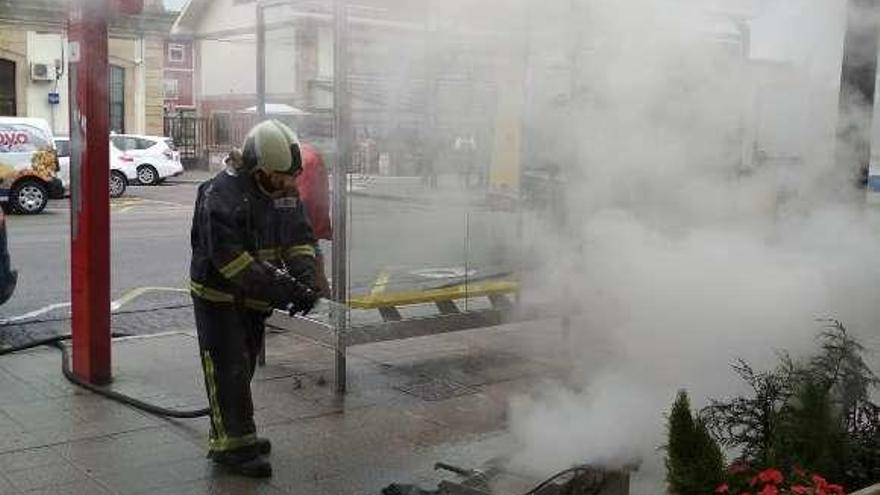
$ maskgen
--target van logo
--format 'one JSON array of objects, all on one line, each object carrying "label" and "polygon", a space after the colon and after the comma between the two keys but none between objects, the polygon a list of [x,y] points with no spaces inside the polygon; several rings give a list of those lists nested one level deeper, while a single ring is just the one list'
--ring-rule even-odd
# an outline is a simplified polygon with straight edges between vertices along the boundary
[{"label": "van logo", "polygon": [[29,137],[27,133],[19,131],[0,131],[0,146],[7,146],[9,147],[19,145],[27,144],[29,140]]}]

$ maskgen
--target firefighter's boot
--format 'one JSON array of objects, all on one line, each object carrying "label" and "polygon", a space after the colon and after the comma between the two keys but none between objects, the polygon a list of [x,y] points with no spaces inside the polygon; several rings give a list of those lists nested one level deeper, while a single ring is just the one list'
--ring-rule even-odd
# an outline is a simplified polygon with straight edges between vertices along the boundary
[{"label": "firefighter's boot", "polygon": [[271,464],[261,457],[256,445],[238,449],[213,453],[212,458],[214,463],[222,466],[231,472],[237,474],[247,477],[258,478],[266,478],[272,476],[272,471]]},{"label": "firefighter's boot", "polygon": [[[262,437],[258,437],[255,444],[256,449],[260,455],[267,455],[271,453],[272,448],[271,441],[267,438]],[[210,459],[214,457],[215,453],[213,450],[209,450],[206,457]]]}]

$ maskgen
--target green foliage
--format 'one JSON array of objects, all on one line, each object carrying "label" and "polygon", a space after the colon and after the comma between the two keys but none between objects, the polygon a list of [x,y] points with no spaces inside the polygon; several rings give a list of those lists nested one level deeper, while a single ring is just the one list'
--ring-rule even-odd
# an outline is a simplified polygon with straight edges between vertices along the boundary
[{"label": "green foliage", "polygon": [[713,491],[723,478],[724,461],[720,446],[711,436],[702,420],[693,418],[688,397],[685,391],[680,391],[673,405],[668,422],[668,438],[666,463],[669,492],[676,495],[704,495]]},{"label": "green foliage", "polygon": [[710,405],[703,410],[701,415],[714,435],[724,446],[741,450],[743,459],[752,464],[762,466],[775,466],[778,461],[778,447],[775,442],[779,437],[779,426],[782,422],[781,415],[794,393],[793,370],[787,359],[783,359],[783,363],[777,369],[767,372],[756,372],[746,361],[738,360],[733,366],[734,372],[750,387],[751,395],[736,397],[726,401],[711,400]]},{"label": "green foliage", "polygon": [[863,359],[865,348],[848,333],[844,325],[835,320],[829,320],[818,339],[819,352],[803,363],[797,363],[786,354],[780,354],[780,364],[771,371],[757,372],[747,363],[741,360],[733,366],[734,371],[750,386],[750,394],[726,400],[713,400],[700,414],[714,435],[725,447],[738,449],[745,464],[758,467],[777,467],[787,471],[799,469],[822,473],[830,479],[854,490],[880,481],[880,407],[871,401],[871,392],[880,382]]},{"label": "green foliage", "polygon": [[811,471],[821,473],[831,480],[843,480],[844,476],[841,461],[845,456],[847,439],[845,430],[838,414],[833,410],[828,389],[823,385],[814,381],[806,381],[800,384],[796,394],[780,416],[780,423],[776,441],[779,446],[779,466],[788,470],[798,467],[803,467]]},{"label": "green foliage", "polygon": [[861,488],[880,481],[880,407],[871,400],[871,391],[880,385],[880,381],[863,359],[866,349],[849,334],[843,324],[836,320],[826,320],[826,330],[820,335],[822,352],[811,360],[810,368],[815,381],[821,381],[827,388],[832,405],[840,412],[842,427],[846,435],[845,453],[841,463],[842,479],[848,488]]}]

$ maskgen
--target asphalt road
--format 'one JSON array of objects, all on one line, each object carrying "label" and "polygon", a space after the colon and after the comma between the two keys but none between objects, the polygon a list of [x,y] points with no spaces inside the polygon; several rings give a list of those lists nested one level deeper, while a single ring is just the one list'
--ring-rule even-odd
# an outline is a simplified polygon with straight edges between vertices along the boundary
[{"label": "asphalt road", "polygon": [[[388,280],[386,289],[407,289],[458,280],[462,275],[479,276],[509,270],[513,252],[511,238],[516,229],[512,213],[496,210],[474,200],[479,194],[455,190],[454,186],[431,191],[412,181],[387,181],[367,179],[354,184],[350,203],[349,272],[352,294],[367,292],[380,280]],[[130,187],[124,197],[111,202],[112,276],[111,294],[118,309],[159,307],[187,302],[188,265],[190,256],[189,237],[193,203],[198,185],[192,182],[172,182],[156,187]],[[0,320],[28,321],[34,318],[63,318],[69,311],[64,304],[70,300],[69,208],[66,200],[52,202],[45,213],[35,216],[8,216],[9,247],[13,265],[19,272],[19,284],[13,298],[0,308]]]}]

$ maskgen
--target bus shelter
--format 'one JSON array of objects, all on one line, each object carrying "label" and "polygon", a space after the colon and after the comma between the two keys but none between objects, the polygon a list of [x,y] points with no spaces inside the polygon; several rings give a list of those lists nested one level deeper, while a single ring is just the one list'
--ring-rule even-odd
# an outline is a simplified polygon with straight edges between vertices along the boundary
[{"label": "bus shelter", "polygon": [[[532,307],[524,290],[528,274],[524,238],[528,223],[535,221],[521,202],[520,180],[524,141],[528,47],[526,2],[507,2],[499,9],[478,8],[485,2],[338,1],[335,5],[297,0],[282,0],[257,3],[257,82],[260,117],[281,119],[297,129],[301,140],[319,149],[329,169],[334,237],[322,244],[335,297],[313,316],[298,317],[276,314],[269,323],[310,337],[336,349],[335,384],[337,392],[345,392],[346,350],[351,346],[490,326],[542,317],[550,312]],[[297,115],[272,114],[281,105],[302,109]]]}]

